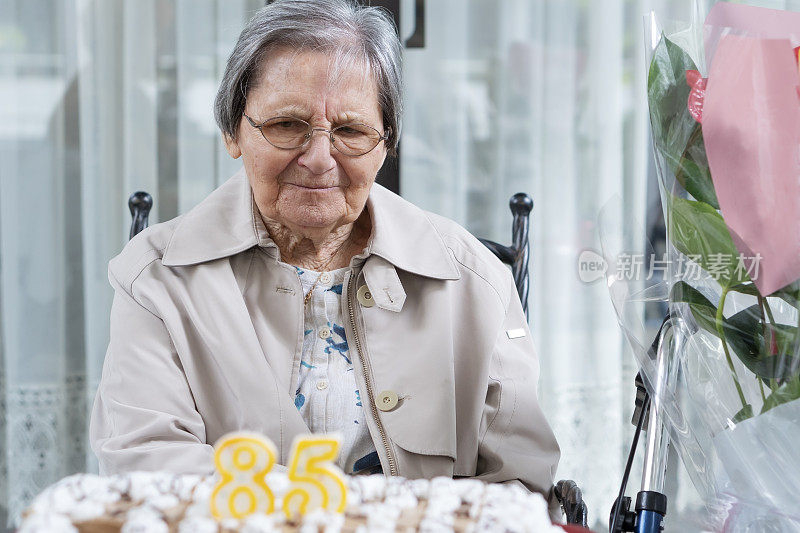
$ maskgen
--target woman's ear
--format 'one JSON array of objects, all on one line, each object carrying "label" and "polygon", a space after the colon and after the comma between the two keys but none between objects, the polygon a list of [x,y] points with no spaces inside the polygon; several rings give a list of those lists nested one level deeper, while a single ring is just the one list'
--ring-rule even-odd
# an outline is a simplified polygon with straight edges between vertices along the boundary
[{"label": "woman's ear", "polygon": [[380,163],[379,169],[382,167],[389,152],[389,149],[386,147],[385,143],[382,143],[381,147],[382,149],[381,165]]},{"label": "woman's ear", "polygon": [[239,158],[242,154],[241,150],[237,141],[236,141],[227,134],[222,132],[222,137],[227,151],[231,157],[235,159]]}]

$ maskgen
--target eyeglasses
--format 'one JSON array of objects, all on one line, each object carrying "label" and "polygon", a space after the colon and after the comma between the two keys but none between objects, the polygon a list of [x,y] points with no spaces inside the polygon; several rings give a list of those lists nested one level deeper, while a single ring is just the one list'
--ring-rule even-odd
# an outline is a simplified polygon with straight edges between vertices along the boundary
[{"label": "eyeglasses", "polygon": [[276,148],[289,150],[303,147],[310,141],[315,131],[322,131],[328,133],[332,145],[340,152],[346,155],[355,157],[367,154],[375,148],[380,142],[388,139],[391,132],[391,127],[383,135],[377,130],[365,124],[357,123],[350,123],[338,126],[330,130],[322,128],[314,128],[308,122],[294,117],[280,116],[271,118],[259,124],[246,114],[243,114],[253,128],[259,129],[264,139]]}]

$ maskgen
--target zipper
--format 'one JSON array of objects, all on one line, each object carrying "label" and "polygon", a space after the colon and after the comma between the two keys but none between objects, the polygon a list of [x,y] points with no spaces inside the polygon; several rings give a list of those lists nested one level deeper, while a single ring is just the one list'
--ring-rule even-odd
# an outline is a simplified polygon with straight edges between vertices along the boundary
[{"label": "zipper", "polygon": [[350,322],[354,337],[356,349],[361,363],[367,393],[370,403],[372,415],[377,425],[386,454],[391,476],[397,476],[398,474],[395,460],[392,455],[387,436],[379,415],[374,398],[370,369],[365,354],[362,349],[358,330],[356,326],[355,312],[353,302],[355,295],[355,286],[359,274],[353,271],[348,281],[347,300]]}]

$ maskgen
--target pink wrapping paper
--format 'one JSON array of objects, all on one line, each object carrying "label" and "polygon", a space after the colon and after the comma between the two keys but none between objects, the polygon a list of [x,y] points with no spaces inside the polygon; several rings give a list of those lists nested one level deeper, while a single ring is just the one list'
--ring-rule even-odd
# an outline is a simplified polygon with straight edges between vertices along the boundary
[{"label": "pink wrapping paper", "polygon": [[800,13],[762,8],[724,2],[719,2],[712,7],[704,23],[704,38],[705,56],[708,60],[714,56],[716,46],[723,34],[732,32],[753,37],[768,39],[789,39],[795,42],[794,46],[800,45]]},{"label": "pink wrapping paper", "polygon": [[[762,294],[769,294],[800,278],[800,73],[796,59],[795,44],[787,36],[787,32],[800,33],[800,15],[731,4],[717,4],[706,21],[706,47],[714,50],[702,108],[702,120],[705,145],[713,181],[723,216],[740,253],[747,257],[760,257],[755,284]],[[709,26],[709,22],[734,26],[735,30]]]}]

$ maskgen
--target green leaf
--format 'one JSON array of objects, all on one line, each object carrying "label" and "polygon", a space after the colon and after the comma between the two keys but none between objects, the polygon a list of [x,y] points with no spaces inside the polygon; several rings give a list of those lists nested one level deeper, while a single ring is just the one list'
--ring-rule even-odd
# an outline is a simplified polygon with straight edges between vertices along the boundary
[{"label": "green leaf", "polygon": [[[795,375],[800,371],[800,361],[796,356],[800,339],[798,329],[793,326],[768,324],[766,328],[768,339],[764,339],[764,329],[762,325],[759,305],[754,305],[737,313],[729,318],[722,320],[722,328],[725,339],[730,349],[752,373],[763,379],[785,379]],[[703,295],[696,289],[682,280],[673,285],[670,296],[670,302],[688,303],[692,316],[700,327],[719,338],[719,333],[716,327],[716,318],[717,308]],[[777,353],[772,353],[772,336],[774,336]]]},{"label": "green leaf", "polygon": [[699,327],[717,336],[718,334],[715,323],[717,308],[703,295],[695,288],[683,281],[678,281],[672,286],[670,297],[670,302],[680,302],[689,304],[692,315]]},{"label": "green leaf", "polygon": [[779,297],[791,305],[796,308],[800,307],[800,301],[797,296],[800,295],[800,280],[798,280],[776,291],[769,296]]},{"label": "green leaf", "polygon": [[[800,360],[795,356],[798,339],[798,330],[795,326],[769,324],[764,328],[762,325],[759,305],[754,305],[737,313],[729,318],[723,321],[723,329],[726,340],[731,348],[746,367],[752,372],[761,378],[770,379],[786,379],[795,376],[800,369]],[[777,353],[772,353],[772,339],[774,335]],[[767,338],[764,337],[764,329],[767,333]]]},{"label": "green leaf", "polygon": [[800,377],[796,377],[783,384],[776,390],[766,398],[761,411],[762,414],[767,411],[777,406],[800,398]]},{"label": "green leaf", "polygon": [[798,374],[798,358],[786,355],[774,355],[772,356],[767,356],[760,360],[755,367],[756,371],[755,374],[759,377],[766,380],[773,379],[783,380],[790,379]]},{"label": "green leaf", "polygon": [[736,413],[732,419],[733,423],[738,423],[753,417],[754,415],[752,406],[750,404],[746,404],[740,411]]},{"label": "green leaf", "polygon": [[690,88],[686,81],[686,71],[698,69],[691,58],[678,46],[662,35],[661,39],[654,51],[648,75],[648,97],[654,140],[663,146],[678,149],[677,153],[682,154],[693,129],[695,121],[688,111],[687,105]]},{"label": "green leaf", "polygon": [[695,122],[695,128],[689,140],[683,156],[678,161],[675,169],[676,177],[684,187],[695,199],[707,203],[716,209],[720,208],[714,187],[707,158],[701,124]]},{"label": "green leaf", "polygon": [[648,75],[648,97],[653,140],[656,148],[664,157],[673,173],[684,189],[696,199],[707,203],[718,210],[719,206],[712,182],[703,139],[701,125],[695,121],[688,110],[688,98],[691,90],[686,80],[686,70],[698,70],[691,57],[678,46],[663,36],[655,50]]},{"label": "green leaf", "polygon": [[[798,336],[798,328],[794,326],[782,324],[768,324],[767,327],[768,334],[773,334],[775,341],[775,345],[778,354],[795,354],[798,350],[798,342],[800,339]],[[768,350],[764,353],[770,353]]]},{"label": "green leaf", "polygon": [[760,365],[763,355],[759,338],[763,338],[760,319],[760,308],[756,305],[740,311],[729,318],[723,320],[723,330],[727,343],[746,367],[753,373],[762,377],[774,377],[772,376],[764,376],[758,371],[762,369]]},{"label": "green leaf", "polygon": [[746,295],[757,297],[761,296],[756,286],[752,283],[741,283],[731,287],[729,290],[735,292]]},{"label": "green leaf", "polygon": [[[710,273],[722,286],[729,286],[733,282],[740,283],[750,280],[744,269],[737,269],[739,255],[721,215],[707,203],[683,199],[672,195],[669,199],[669,238],[676,248],[682,253],[699,262],[703,269]],[[727,263],[715,261],[715,257],[727,259]]]}]

